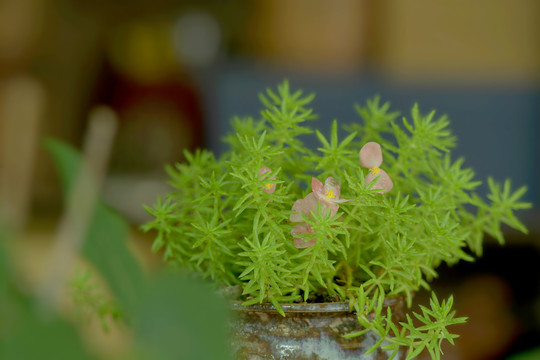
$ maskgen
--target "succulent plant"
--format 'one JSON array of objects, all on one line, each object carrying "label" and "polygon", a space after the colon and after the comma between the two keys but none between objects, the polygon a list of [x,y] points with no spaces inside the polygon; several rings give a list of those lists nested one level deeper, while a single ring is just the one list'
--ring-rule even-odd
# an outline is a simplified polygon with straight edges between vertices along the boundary
[{"label": "succulent plant", "polygon": [[225,138],[231,149],[218,158],[205,149],[186,154],[187,163],[167,166],[173,191],[147,210],[155,218],[143,228],[157,231],[153,251],[161,251],[166,262],[191,269],[223,286],[240,285],[243,290],[241,299],[246,304],[270,302],[281,312],[280,303],[321,300],[349,301],[357,312],[362,326],[377,333],[382,340],[377,345],[395,351],[400,346],[409,346],[408,358],[412,358],[425,348],[437,359],[440,354],[440,341],[454,339],[445,326],[465,321],[454,317],[451,298],[441,302],[433,295],[430,308],[422,308],[422,313],[414,315],[423,325],[415,327],[411,318],[399,325],[382,306],[385,297],[402,296],[410,307],[415,292],[422,288],[427,290],[441,263],[454,264],[461,260],[470,261],[482,253],[482,241],[486,233],[503,243],[502,223],[526,233],[526,228],[513,214],[514,210],[526,208],[530,205],[520,201],[524,187],[512,193],[509,179],[502,186],[488,178],[489,192],[485,200],[475,191],[480,184],[462,159],[453,159],[449,153],[456,143],[446,116],[437,117],[434,111],[423,115],[415,104],[409,116],[398,120],[399,112],[390,111],[390,103],[381,103],[378,97],[368,100],[365,106],[355,106],[361,119],[346,125],[347,136],[339,142],[337,121],[333,122],[329,138],[315,130],[321,145],[316,151],[304,145],[302,139],[315,131],[305,124],[316,117],[308,107],[314,96],[303,96],[301,91],[291,92],[287,81],[275,92],[270,90],[260,97],[264,107],[259,118],[234,118],[233,123],[234,132]]}]

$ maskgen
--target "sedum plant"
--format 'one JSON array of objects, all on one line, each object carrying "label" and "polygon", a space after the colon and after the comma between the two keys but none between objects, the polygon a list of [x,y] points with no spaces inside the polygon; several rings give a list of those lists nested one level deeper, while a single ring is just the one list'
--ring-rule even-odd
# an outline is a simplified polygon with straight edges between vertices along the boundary
[{"label": "sedum plant", "polygon": [[[193,270],[223,286],[241,286],[241,299],[245,305],[270,301],[282,314],[280,303],[303,302],[349,301],[366,331],[374,331],[381,339],[375,347],[381,346],[396,353],[400,346],[408,347],[408,359],[427,349],[434,359],[440,357],[440,344],[445,338],[452,343],[454,336],[445,327],[466,320],[454,317],[451,298],[441,302],[434,294],[429,307],[399,323],[383,304],[386,297],[402,297],[411,306],[413,294],[420,289],[429,289],[429,282],[437,276],[437,268],[442,262],[452,265],[462,260],[469,261],[482,254],[482,242],[486,233],[503,243],[502,223],[526,233],[526,228],[513,214],[514,210],[528,208],[529,204],[519,201],[526,188],[512,191],[509,179],[502,186],[488,178],[489,192],[485,200],[475,192],[480,184],[462,159],[453,160],[449,152],[456,144],[447,116],[436,116],[434,110],[424,115],[416,104],[409,115],[399,120],[400,115],[376,97],[355,108],[360,118],[345,127],[346,136],[340,138],[337,121],[333,122],[329,136],[308,126],[316,117],[309,107],[314,95],[304,96],[300,90],[292,93],[286,80],[276,92],[271,90],[260,96],[263,107],[260,117],[233,118],[234,132],[225,138],[231,149],[218,158],[205,149],[186,154],[187,162],[168,166],[167,170],[173,190],[147,210],[154,218],[143,229],[157,232],[152,251],[162,251],[165,262]],[[319,139],[320,147],[315,151],[304,145],[302,140],[311,135]]]}]

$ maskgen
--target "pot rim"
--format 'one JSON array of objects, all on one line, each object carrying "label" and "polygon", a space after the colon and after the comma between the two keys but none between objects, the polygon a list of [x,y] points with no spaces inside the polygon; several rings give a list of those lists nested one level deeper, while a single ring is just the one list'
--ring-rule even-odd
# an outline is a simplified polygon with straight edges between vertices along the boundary
[{"label": "pot rim", "polygon": [[[340,301],[340,302],[308,303],[284,303],[280,304],[283,311],[287,313],[353,313],[354,309],[352,303]],[[231,307],[233,311],[252,312],[263,312],[278,313],[278,311],[272,303],[266,303],[247,305],[242,305],[242,301],[235,300],[231,302]],[[399,297],[389,297],[384,299],[384,307],[400,307],[404,306],[404,299]]]},{"label": "pot rim", "polygon": [[[352,306],[347,302],[326,302],[324,303],[294,303],[290,304],[288,303],[280,304],[283,311],[287,313],[326,313],[347,312],[345,313],[353,312]],[[274,305],[270,303],[266,303],[249,305],[242,305],[242,301],[233,301],[231,304],[232,309],[236,311],[253,312],[255,311],[260,312],[278,312]]]}]

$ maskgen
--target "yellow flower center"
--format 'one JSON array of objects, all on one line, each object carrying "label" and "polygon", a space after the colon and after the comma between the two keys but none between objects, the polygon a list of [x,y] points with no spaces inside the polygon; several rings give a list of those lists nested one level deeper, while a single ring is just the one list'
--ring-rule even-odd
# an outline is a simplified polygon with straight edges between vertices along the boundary
[{"label": "yellow flower center", "polygon": [[330,199],[331,199],[335,198],[335,194],[331,189],[327,189],[325,193],[326,196]]},{"label": "yellow flower center", "polygon": [[377,175],[380,171],[380,168],[376,167],[373,167],[369,169],[370,171],[373,175]]},{"label": "yellow flower center", "polygon": [[265,186],[269,191],[272,187],[274,185],[271,183],[266,183]]}]

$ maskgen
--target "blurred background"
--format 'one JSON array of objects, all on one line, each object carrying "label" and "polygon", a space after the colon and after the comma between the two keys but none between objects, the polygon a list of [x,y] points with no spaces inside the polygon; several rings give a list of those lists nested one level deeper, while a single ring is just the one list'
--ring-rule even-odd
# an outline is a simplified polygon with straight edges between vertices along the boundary
[{"label": "blurred background", "polygon": [[454,330],[463,334],[456,347],[447,350],[445,359],[499,359],[540,346],[540,159],[540,4],[537,0],[418,1],[318,0],[256,0],[234,1],[202,0],[0,0],[0,206],[4,219],[22,235],[18,262],[31,281],[36,278],[62,210],[61,189],[52,161],[41,145],[43,138],[55,137],[81,148],[91,108],[105,104],[117,112],[119,124],[102,193],[106,202],[131,222],[133,246],[143,262],[156,267],[160,260],[150,254],[151,239],[139,232],[137,225],[147,220],[142,204],[152,204],[158,195],[168,191],[163,165],[183,160],[183,149],[208,148],[219,154],[224,149],[220,139],[228,130],[232,116],[258,115],[260,105],[257,94],[288,77],[293,88],[318,94],[312,106],[319,117],[315,126],[328,130],[334,117],[343,124],[359,120],[352,106],[378,94],[406,117],[416,101],[422,111],[448,115],[459,141],[455,154],[463,157],[483,181],[490,175],[500,182],[510,176],[515,187],[526,185],[529,189],[525,199],[533,203],[533,208],[518,214],[530,229],[529,236],[508,231],[506,248],[488,239],[484,258],[474,263],[441,270],[441,277],[433,286],[456,296],[458,313],[470,316],[469,324]]}]

